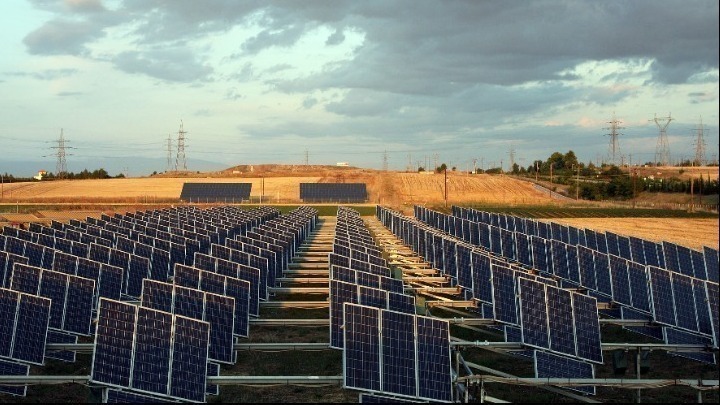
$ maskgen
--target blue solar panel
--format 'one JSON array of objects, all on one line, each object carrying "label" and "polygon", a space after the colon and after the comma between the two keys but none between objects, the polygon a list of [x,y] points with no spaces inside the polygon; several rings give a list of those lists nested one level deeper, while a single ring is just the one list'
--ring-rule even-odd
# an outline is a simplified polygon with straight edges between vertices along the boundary
[{"label": "blue solar panel", "polygon": [[128,266],[125,270],[126,283],[125,284],[126,289],[125,293],[129,296],[134,297],[139,297],[142,289],[142,280],[150,277],[150,261],[146,258],[135,255],[130,255]]},{"label": "blue solar panel", "polygon": [[133,305],[105,299],[100,299],[98,325],[96,329],[95,346],[91,374],[91,381],[115,386],[126,387],[130,385],[133,345],[133,341],[137,316],[137,308]]},{"label": "blue solar panel", "polygon": [[134,392],[117,390],[115,389],[104,389],[102,403],[124,403],[122,404],[130,403],[166,403],[177,402],[172,400],[140,394]]},{"label": "blue solar panel", "polygon": [[698,332],[711,336],[712,336],[713,332],[707,291],[705,287],[706,282],[698,279],[693,279],[692,282],[693,291],[695,302],[695,309],[697,316]]},{"label": "blue solar panel", "polygon": [[[663,332],[664,327],[654,326],[626,326],[624,329],[661,341],[664,339]],[[621,310],[621,319],[634,319],[643,320],[649,322],[653,319],[647,314],[624,306]]]},{"label": "blue solar panel", "polygon": [[416,321],[418,370],[419,392],[419,397],[437,401],[452,401],[452,387],[449,325],[447,321],[432,318],[417,316]]},{"label": "blue solar panel", "polygon": [[632,255],[629,238],[624,236],[618,235],[617,237],[618,251],[618,255],[628,260],[632,260]]},{"label": "blue solar panel", "polygon": [[546,293],[548,316],[547,314],[549,328],[550,340],[550,349],[554,351],[574,356],[576,355],[575,333],[573,324],[572,301],[571,293],[565,290],[548,286],[546,289]]},{"label": "blue solar panel", "polygon": [[677,245],[663,240],[662,245],[662,250],[664,257],[665,264],[664,268],[671,270],[678,273],[682,272],[680,266],[678,258]]},{"label": "blue solar panel", "polygon": [[380,288],[380,276],[362,271],[352,270],[355,274],[356,283],[363,286],[375,288]]},{"label": "blue solar panel", "polygon": [[584,246],[578,246],[578,260],[580,279],[580,283],[582,286],[591,290],[597,290],[597,285],[595,275],[594,259],[593,250]]},{"label": "blue solar panel", "polygon": [[140,307],[137,313],[131,387],[146,392],[167,394],[171,355],[172,315],[168,313]]},{"label": "blue solar panel", "polygon": [[471,256],[472,250],[468,246],[461,244],[457,244],[456,248],[457,252],[456,258],[457,260],[457,277],[458,285],[463,287],[469,290],[473,290],[472,281],[472,275]]},{"label": "blue solar panel", "polygon": [[42,271],[41,268],[18,263],[14,265],[10,282],[10,288],[16,291],[37,295],[39,288]]},{"label": "blue solar panel", "polygon": [[675,305],[673,299],[673,293],[670,272],[656,267],[650,266],[649,271],[650,286],[653,306],[653,317],[656,322],[676,326],[675,309]]},{"label": "blue solar panel", "polygon": [[[590,379],[594,378],[594,368],[592,364],[540,351],[535,351],[534,362],[535,378],[581,378]],[[595,395],[595,386],[582,386],[580,387],[568,388],[586,394]]]},{"label": "blue solar panel", "polygon": [[695,302],[692,283],[693,278],[675,273],[672,276],[672,287],[677,325],[679,327],[694,331],[698,331],[697,318],[695,308]]},{"label": "blue solar panel", "polygon": [[647,264],[645,257],[645,253],[643,239],[631,236],[629,238],[630,252],[630,256],[632,256],[628,259],[638,263],[643,264]]},{"label": "blue solar panel", "polygon": [[[664,328],[665,338],[665,342],[668,344],[685,344],[704,345],[708,346],[712,345],[712,340],[707,337],[697,335],[683,331],[670,328]],[[715,353],[703,353],[681,352],[675,353],[675,355],[691,359],[697,361],[710,364],[716,364]]]},{"label": "blue solar panel", "polygon": [[705,284],[707,293],[708,303],[710,310],[710,317],[712,325],[713,331],[714,347],[718,347],[720,340],[720,327],[719,314],[718,310],[720,305],[719,300],[719,294],[718,283],[706,282]]},{"label": "blue solar panel", "polygon": [[473,286],[473,297],[485,303],[492,303],[493,301],[491,265],[490,257],[474,250],[471,255],[472,264]]},{"label": "blue solar panel", "polygon": [[516,256],[517,260],[521,263],[531,267],[533,266],[529,236],[519,232],[515,232],[514,237],[515,238]]},{"label": "blue solar panel", "polygon": [[[63,323],[63,330],[83,335],[89,335],[91,331],[92,310],[94,301],[95,281],[80,277],[72,276],[68,276],[67,292]],[[51,271],[44,271],[43,280],[50,273],[56,273]]]},{"label": "blue solar panel", "polygon": [[382,356],[382,391],[402,395],[417,396],[418,383],[416,373],[415,329],[414,316],[412,315],[388,311],[382,311],[382,318],[381,350]]},{"label": "blue solar panel", "polygon": [[382,309],[387,309],[388,298],[387,296],[388,292],[383,290],[362,286],[358,286],[358,298],[359,296],[358,304],[369,306]]},{"label": "blue solar panel", "polygon": [[380,310],[378,309],[345,303],[342,311],[343,315],[344,335],[344,387],[377,391],[381,391],[380,347],[380,331],[379,322]]},{"label": "blue solar panel", "polygon": [[[207,377],[214,376],[220,376],[220,365],[215,363],[207,363]],[[214,384],[207,383],[206,390],[206,395],[215,395],[215,396],[219,395],[219,386]]]},{"label": "blue solar panel", "polygon": [[204,322],[176,315],[175,322],[171,376],[170,395],[193,401],[205,401],[205,395],[209,338],[209,324]]},{"label": "blue solar panel", "polygon": [[353,284],[331,279],[330,284],[330,347],[337,348],[343,348],[344,337],[343,334],[343,307],[344,303],[358,304],[357,286]]},{"label": "blue solar panel", "polygon": [[408,295],[392,292],[388,292],[388,309],[394,311],[405,313],[414,314],[415,312],[415,296]]},{"label": "blue solar panel", "polygon": [[210,326],[210,347],[208,357],[212,359],[222,360],[228,363],[234,363],[233,334],[234,330],[235,306],[233,298],[215,294],[205,293],[205,308],[203,320],[209,322]]},{"label": "blue solar panel", "polygon": [[609,257],[610,269],[612,281],[613,300],[623,305],[632,306],[632,301],[630,289],[630,284],[628,272],[628,264],[627,260],[618,256],[610,255]]},{"label": "blue solar panel", "polygon": [[547,239],[552,237],[549,224],[546,223],[541,221],[535,221],[537,228],[536,236],[540,237],[544,239]]},{"label": "blue solar panel", "polygon": [[654,242],[646,240],[642,240],[642,245],[644,253],[645,263],[647,265],[656,266],[660,266],[658,256],[658,251],[659,245]]},{"label": "blue solar panel", "polygon": [[545,285],[525,278],[518,278],[518,286],[520,298],[520,315],[522,330],[523,343],[534,347],[545,348],[550,348],[548,324],[548,316],[546,302]]},{"label": "blue solar panel", "polygon": [[565,243],[555,239],[551,240],[550,249],[552,268],[549,272],[561,278],[566,280],[570,278],[569,273],[567,261],[567,249]]},{"label": "blue solar panel", "polygon": [[[29,375],[29,365],[16,363],[11,361],[0,360],[0,375],[5,376],[25,376]],[[26,396],[27,385],[20,386],[0,385],[0,393],[18,396]]]},{"label": "blue solar panel", "polygon": [[515,242],[513,236],[513,232],[505,229],[501,229],[501,238],[502,254],[505,258],[513,260],[517,260],[515,253],[516,249]]},{"label": "blue solar panel", "polygon": [[703,252],[705,263],[705,267],[707,274],[707,280],[717,283],[719,282],[720,265],[718,261],[718,250],[705,246],[703,248]]},{"label": "blue solar panel", "polygon": [[539,271],[546,274],[551,274],[551,265],[548,260],[548,250],[546,244],[546,240],[541,237],[536,236],[532,236],[530,240],[531,242],[532,251],[533,267]]},{"label": "blue solar panel", "polygon": [[594,258],[594,263],[595,275],[597,286],[597,292],[608,297],[613,297],[612,280],[610,270],[609,256],[605,253],[595,251],[593,254]]},{"label": "blue solar panel", "polygon": [[691,256],[692,264],[695,277],[702,280],[708,280],[707,273],[705,266],[704,256],[703,252],[695,251],[697,250],[691,250]]},{"label": "blue solar panel", "polygon": [[631,292],[632,304],[633,308],[643,311],[647,313],[651,313],[650,302],[650,291],[648,281],[646,266],[635,262],[628,262],[628,270]]},{"label": "blue solar panel", "polygon": [[143,286],[141,298],[141,305],[144,307],[158,310],[166,312],[173,312],[173,285],[152,280],[148,279],[143,281]]},{"label": "blue solar panel", "polygon": [[[63,317],[65,309],[65,305],[67,294],[68,275],[57,272],[53,272],[51,273],[43,274],[41,287],[39,290],[39,295],[46,297],[52,300],[50,315],[50,321],[49,326],[53,328],[62,329],[63,325]],[[88,310],[92,310],[91,306]]]},{"label": "blue solar panel", "polygon": [[518,324],[516,299],[515,292],[515,286],[514,271],[508,268],[496,265],[491,265],[492,275],[493,301],[496,320],[506,323],[514,324]]},{"label": "blue solar panel", "polygon": [[691,277],[695,276],[694,271],[691,253],[691,250],[687,247],[676,245],[677,257],[680,270],[680,273],[684,274]]},{"label": "blue solar panel", "polygon": [[490,226],[490,250],[494,253],[498,255],[503,255],[501,237],[500,232],[500,228],[496,226]]},{"label": "blue solar panel", "polygon": [[486,224],[479,224],[479,245],[489,250],[491,246],[490,237],[490,226]]},{"label": "blue solar panel", "polygon": [[578,357],[594,362],[603,363],[600,334],[599,316],[597,308],[597,302],[595,298],[590,297],[579,294],[573,294],[573,313],[575,325],[576,341],[576,352]]},{"label": "blue solar panel", "polygon": [[28,264],[28,259],[24,257],[8,252],[7,255],[6,266],[5,277],[3,281],[3,285],[6,289],[10,287],[10,280],[14,266],[15,263]]}]

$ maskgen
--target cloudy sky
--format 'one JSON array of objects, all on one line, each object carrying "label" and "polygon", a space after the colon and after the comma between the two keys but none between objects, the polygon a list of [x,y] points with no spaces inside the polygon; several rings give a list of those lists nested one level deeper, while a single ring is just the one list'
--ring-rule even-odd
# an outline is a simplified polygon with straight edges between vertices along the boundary
[{"label": "cloudy sky", "polygon": [[306,156],[311,164],[346,162],[360,167],[381,168],[386,154],[390,169],[402,169],[436,159],[458,167],[509,165],[512,149],[515,161],[525,167],[555,151],[573,150],[583,162],[609,161],[609,123],[615,114],[620,123],[619,152],[634,163],[654,161],[659,130],[652,118],[673,117],[667,129],[672,161],[694,157],[696,133],[702,118],[708,159],[718,158],[718,0],[582,1],[469,1],[413,0],[400,1],[136,0],[13,0],[0,2],[2,49],[0,62],[0,158],[5,164],[22,161],[46,161],[51,171],[61,128],[68,143],[68,166],[80,161],[93,168],[132,164],[134,158],[145,158],[163,171],[166,165],[168,136],[176,138],[182,120],[186,132],[186,157],[191,160],[215,161],[221,166],[268,163],[304,164]]}]

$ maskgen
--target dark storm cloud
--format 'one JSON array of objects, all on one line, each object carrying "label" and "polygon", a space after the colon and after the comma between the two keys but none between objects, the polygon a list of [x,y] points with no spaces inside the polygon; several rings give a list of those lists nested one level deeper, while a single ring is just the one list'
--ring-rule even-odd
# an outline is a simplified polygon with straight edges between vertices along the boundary
[{"label": "dark storm cloud", "polygon": [[192,54],[185,50],[154,50],[156,51],[142,53],[138,52],[124,52],[116,56],[113,61],[117,68],[128,73],[142,73],[155,78],[173,82],[186,82],[205,81],[213,71],[211,67],[195,61]]}]

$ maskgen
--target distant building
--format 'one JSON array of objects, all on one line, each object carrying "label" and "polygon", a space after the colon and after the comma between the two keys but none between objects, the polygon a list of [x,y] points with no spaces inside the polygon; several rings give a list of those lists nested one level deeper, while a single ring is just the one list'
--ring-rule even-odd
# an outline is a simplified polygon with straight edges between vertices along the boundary
[{"label": "distant building", "polygon": [[36,176],[32,176],[37,180],[42,180],[45,175],[46,177],[47,171],[43,170],[40,170]]},{"label": "distant building", "polygon": [[349,167],[349,163],[347,162],[338,162],[337,161],[336,166],[341,167]]}]

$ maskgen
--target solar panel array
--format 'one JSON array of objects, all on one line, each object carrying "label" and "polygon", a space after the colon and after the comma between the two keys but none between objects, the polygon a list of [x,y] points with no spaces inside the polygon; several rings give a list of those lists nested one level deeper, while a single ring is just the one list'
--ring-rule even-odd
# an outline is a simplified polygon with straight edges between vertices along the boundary
[{"label": "solar panel array", "polygon": [[[206,375],[219,374],[218,363],[233,364],[235,336],[248,337],[252,284],[255,288],[256,311],[261,281],[267,299],[267,289],[284,270],[305,236],[311,232],[317,222],[317,211],[306,206],[282,216],[277,209],[265,207],[245,211],[235,207],[213,207],[206,210],[185,206],[170,209],[142,211],[64,223],[52,221],[50,226],[32,224],[28,230],[4,227],[0,236],[0,267],[2,324],[0,357],[10,362],[42,364],[45,357],[71,362],[75,361],[75,353],[67,350],[44,351],[45,343],[77,343],[77,335],[95,335],[94,380],[120,389],[110,393],[109,398],[148,394],[177,399],[204,400],[204,391],[217,394],[217,387],[206,387]],[[230,250],[232,262],[209,255],[235,241],[239,243]],[[142,298],[143,304],[132,317],[120,312],[133,310],[121,300],[135,301]],[[215,264],[212,272],[195,267],[197,256]],[[197,326],[191,319],[204,322],[210,335],[205,339],[197,336]],[[236,265],[256,275],[253,283],[239,278]],[[91,327],[92,316],[106,319]],[[24,390],[12,388],[9,392],[24,394]],[[143,284],[151,287],[143,294]],[[103,316],[101,303],[107,307]],[[235,263],[244,259],[247,265]],[[201,357],[202,361],[187,365]]]},{"label": "solar panel array", "polygon": [[[378,247],[357,211],[346,207],[338,207],[337,221],[333,243],[333,251],[330,255],[330,346],[334,348],[342,349],[344,344],[342,324],[343,304],[347,302],[414,314],[416,309],[414,296],[405,294],[403,281],[390,277],[391,272]],[[339,265],[342,261],[346,266]]]},{"label": "solar panel array", "polygon": [[249,200],[252,186],[252,183],[189,183],[185,182],[180,195],[180,200],[185,202],[196,203],[221,202],[224,203],[238,203]]},{"label": "solar panel array", "polygon": [[349,203],[360,203],[368,201],[368,195],[365,183],[300,183],[300,199],[305,203],[322,203],[326,202]]},{"label": "solar panel array", "polygon": [[450,402],[452,398],[452,380],[449,323],[443,320],[371,307],[357,304],[345,303],[343,309],[345,335],[343,355],[344,373],[344,387],[365,391],[389,394],[394,396],[429,400],[437,402]]},{"label": "solar panel array", "polygon": [[[524,240],[529,240],[530,253],[517,255],[517,259],[502,257],[525,268],[538,270],[543,276],[559,278],[563,286],[576,286],[584,288],[600,300],[613,303],[628,310],[620,312],[636,319],[646,318],[666,328],[680,329],[705,339],[710,339],[714,347],[718,346],[717,317],[713,318],[713,308],[709,305],[717,288],[717,267],[707,267],[717,258],[717,251],[706,247],[702,253],[667,242],[659,244],[638,238],[632,238],[610,232],[602,233],[554,223],[549,224],[531,219],[454,207],[452,216],[416,207],[415,214],[423,223],[446,230],[452,235],[467,242],[473,240],[472,236],[457,230],[478,228],[478,247],[488,250],[488,246],[503,244],[502,238],[484,238],[483,234],[491,235],[494,228],[513,233],[517,245],[524,245]],[[626,327],[631,331],[668,341],[660,329],[644,327]]]},{"label": "solar panel array", "polygon": [[182,316],[103,298],[100,302],[97,331],[89,382],[105,386],[130,389],[135,391],[193,401],[205,401],[206,376],[210,335],[210,324],[206,322]]},{"label": "solar panel array", "polygon": [[[503,325],[507,341],[523,343],[527,347],[553,353],[591,368],[593,363],[603,363],[598,309],[596,298],[565,290],[554,274],[537,275],[515,260],[510,260],[502,256],[503,248],[497,247],[497,252],[466,242],[486,238],[497,246],[503,239],[502,232],[496,232],[494,237],[489,231],[483,235],[479,224],[452,222],[446,216],[437,221],[447,228],[452,228],[452,233],[446,232],[383,207],[378,207],[377,216],[384,225],[399,238],[461,289],[461,296],[477,301],[477,312],[482,316]],[[544,244],[542,250],[534,249],[540,257],[546,257],[547,248]],[[532,242],[513,245],[529,248]],[[520,252],[529,257],[529,252],[516,249],[516,255]],[[566,263],[569,257],[566,253],[563,258]],[[561,265],[562,261],[557,259],[555,265]],[[552,261],[546,261],[546,265],[553,266]],[[471,236],[476,229],[477,236]],[[415,210],[425,210],[419,206]]]}]

